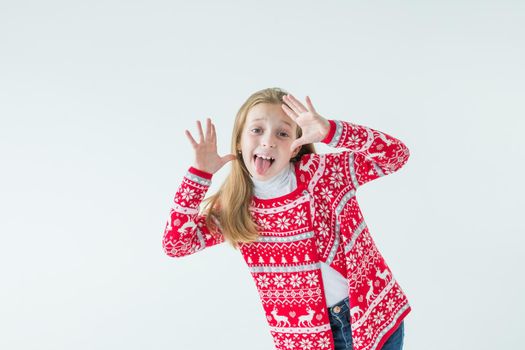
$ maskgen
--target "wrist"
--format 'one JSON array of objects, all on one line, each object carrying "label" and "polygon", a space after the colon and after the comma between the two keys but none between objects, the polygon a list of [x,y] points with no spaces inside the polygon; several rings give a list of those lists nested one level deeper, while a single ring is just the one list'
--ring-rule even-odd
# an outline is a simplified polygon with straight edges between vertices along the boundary
[{"label": "wrist", "polygon": [[323,140],[328,134],[330,130],[330,122],[326,119],[323,118],[322,121],[322,136]]},{"label": "wrist", "polygon": [[329,143],[333,137],[336,128],[335,123],[333,120],[329,119],[325,119],[326,123],[325,124],[325,129],[322,131],[325,132],[324,137],[321,141],[321,142],[325,143]]},{"label": "wrist", "polygon": [[212,178],[213,174],[205,170],[197,168],[196,166],[190,166],[189,170],[188,171],[193,174],[209,180]]}]

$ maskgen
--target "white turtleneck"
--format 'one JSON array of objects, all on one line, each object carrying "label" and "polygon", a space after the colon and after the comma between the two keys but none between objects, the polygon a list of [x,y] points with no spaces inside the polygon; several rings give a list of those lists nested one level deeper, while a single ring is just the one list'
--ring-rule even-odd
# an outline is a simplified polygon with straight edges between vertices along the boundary
[{"label": "white turtleneck", "polygon": [[[251,178],[254,185],[254,195],[260,199],[269,199],[279,197],[287,194],[293,191],[297,188],[297,184],[293,162],[283,169],[283,170],[270,179],[263,181]],[[325,292],[327,307],[331,307],[348,296],[348,283],[346,278],[337,271],[324,262],[320,262],[323,284]]]},{"label": "white turtleneck", "polygon": [[286,167],[280,172],[278,174],[267,180],[258,180],[252,177],[251,179],[254,185],[254,195],[258,198],[263,199],[267,199],[279,197],[287,194],[295,190],[297,186],[295,173],[293,163],[289,163],[289,166]]}]

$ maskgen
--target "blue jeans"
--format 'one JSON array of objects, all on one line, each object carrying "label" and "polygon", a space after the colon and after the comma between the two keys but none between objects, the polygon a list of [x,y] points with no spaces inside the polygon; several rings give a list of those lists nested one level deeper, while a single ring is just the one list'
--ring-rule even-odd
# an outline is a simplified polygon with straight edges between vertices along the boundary
[{"label": "blue jeans", "polygon": [[[335,350],[353,350],[350,320],[350,313],[349,300],[348,297],[328,309],[328,312],[335,345]],[[404,332],[404,322],[403,320],[397,329],[387,340],[384,344],[381,350],[401,350],[403,346]]]}]

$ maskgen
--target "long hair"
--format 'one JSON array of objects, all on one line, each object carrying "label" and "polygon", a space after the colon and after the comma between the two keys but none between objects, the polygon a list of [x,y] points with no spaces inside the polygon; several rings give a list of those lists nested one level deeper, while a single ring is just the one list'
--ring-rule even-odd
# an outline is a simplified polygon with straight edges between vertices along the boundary
[{"label": "long hair", "polygon": [[[253,222],[249,209],[253,194],[253,183],[242,157],[237,151],[248,113],[253,106],[261,103],[280,104],[285,103],[282,98],[288,93],[284,90],[279,88],[268,88],[253,93],[243,104],[238,111],[234,124],[231,142],[231,152],[237,155],[237,159],[232,162],[231,171],[217,192],[204,200],[204,206],[203,211],[206,215],[206,225],[212,234],[219,234],[219,228],[224,238],[237,250],[239,242],[249,243],[256,240],[259,234],[257,224]],[[303,144],[297,155],[289,162],[298,162],[304,154],[315,153],[314,144]],[[302,130],[297,126],[296,138],[302,136]]]}]

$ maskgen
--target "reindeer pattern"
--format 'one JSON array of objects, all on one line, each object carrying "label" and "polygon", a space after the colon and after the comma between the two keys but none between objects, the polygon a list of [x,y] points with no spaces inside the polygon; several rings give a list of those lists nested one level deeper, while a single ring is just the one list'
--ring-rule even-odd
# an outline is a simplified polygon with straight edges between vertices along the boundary
[{"label": "reindeer pattern", "polygon": [[[273,316],[268,316],[268,320],[271,320],[273,318],[275,327],[286,327],[284,326],[293,327],[315,327],[315,324],[313,322],[314,316],[316,316],[316,311],[307,305],[306,308],[306,314],[297,316],[296,312],[294,311],[289,312],[288,316],[284,315],[280,315],[278,309],[275,305],[270,313]],[[322,319],[319,314],[316,319]],[[293,323],[289,321],[292,319]]]}]

